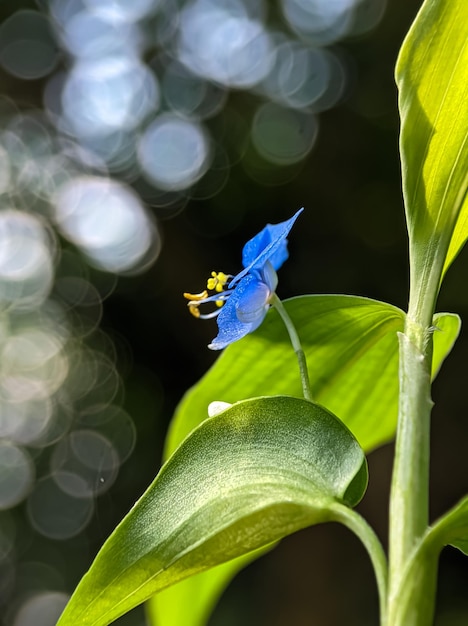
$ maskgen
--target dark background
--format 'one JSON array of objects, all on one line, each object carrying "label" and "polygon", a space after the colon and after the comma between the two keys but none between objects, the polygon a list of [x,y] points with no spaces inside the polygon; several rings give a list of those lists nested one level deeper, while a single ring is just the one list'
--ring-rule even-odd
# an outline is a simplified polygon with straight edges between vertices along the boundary
[{"label": "dark background", "polygon": [[[232,167],[227,185],[212,199],[190,202],[183,211],[170,219],[154,210],[163,236],[163,249],[155,265],[141,276],[120,278],[113,294],[104,302],[102,327],[117,343],[119,369],[124,380],[124,405],[133,418],[139,435],[134,453],[122,467],[114,487],[97,502],[96,513],[86,532],[88,549],[83,554],[79,537],[62,543],[44,539],[44,553],[62,553],[70,569],[64,576],[66,590],[71,590],[108,534],[153,478],[160,464],[165,430],[175,407],[185,390],[199,379],[217,356],[205,347],[215,334],[215,322],[199,322],[187,314],[181,292],[200,290],[212,269],[237,272],[242,244],[267,223],[285,220],[302,205],[306,210],[290,238],[290,259],[281,272],[278,293],[282,298],[305,293],[347,293],[376,298],[406,308],[408,284],[407,242],[399,173],[397,94],[392,73],[400,44],[421,3],[416,0],[391,1],[379,26],[367,36],[338,44],[348,60],[351,88],[344,102],[320,116],[320,134],[313,151],[297,168],[271,168],[265,176],[272,183],[284,178],[284,184],[258,184],[239,162]],[[262,626],[363,625],[377,624],[377,596],[370,564],[363,548],[348,531],[334,524],[308,529],[284,540],[275,550],[242,572],[224,595],[210,622],[210,626]],[[468,433],[465,398],[467,338],[463,332],[434,386],[431,489],[431,516],[438,516],[468,491],[466,445]],[[441,559],[436,625],[455,626],[468,623],[468,567],[462,553],[446,548]],[[385,543],[387,531],[388,498],[393,446],[387,445],[369,454],[370,488],[359,508]],[[466,253],[462,253],[447,275],[437,309],[459,313],[465,320],[468,312]],[[16,102],[41,106],[42,81],[20,81],[0,72],[1,91]],[[247,118],[255,103],[255,95],[233,91],[224,110]],[[0,20],[21,7],[38,8],[33,2],[3,2],[0,6]],[[142,625],[142,612],[136,611],[121,623]]]}]

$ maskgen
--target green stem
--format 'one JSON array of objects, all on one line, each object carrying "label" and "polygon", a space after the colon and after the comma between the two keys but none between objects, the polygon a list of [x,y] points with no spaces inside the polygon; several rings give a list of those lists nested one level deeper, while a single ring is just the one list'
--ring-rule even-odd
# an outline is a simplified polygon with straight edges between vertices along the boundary
[{"label": "green stem", "polygon": [[[388,613],[388,626],[405,626],[397,616],[405,613],[401,608],[401,582],[409,560],[417,544],[428,528],[429,459],[431,399],[430,394],[431,381],[432,337],[428,323],[424,325],[414,322],[408,313],[404,334],[399,335],[400,347],[400,374],[399,413],[390,501],[389,540],[390,566],[390,583]],[[426,614],[423,621],[414,622],[413,626],[425,626],[431,623]],[[413,598],[422,596],[415,588]],[[424,317],[430,318],[427,310]]]},{"label": "green stem", "polygon": [[298,361],[302,386],[304,398],[310,401],[313,400],[311,391],[306,358],[298,335],[296,329],[283,304],[275,292],[271,297],[270,300],[271,305],[277,310],[285,325]]},{"label": "green stem", "polygon": [[388,574],[387,559],[381,543],[373,530],[362,516],[355,511],[343,505],[337,504],[332,507],[334,515],[334,519],[346,526],[360,539],[367,551],[371,560],[376,578],[378,590],[380,607],[380,623],[383,625],[387,623],[387,596]]}]

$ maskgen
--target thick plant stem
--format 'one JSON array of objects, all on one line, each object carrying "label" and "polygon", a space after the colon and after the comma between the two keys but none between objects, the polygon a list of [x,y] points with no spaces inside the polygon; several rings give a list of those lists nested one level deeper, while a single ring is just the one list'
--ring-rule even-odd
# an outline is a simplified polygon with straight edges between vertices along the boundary
[{"label": "thick plant stem", "polygon": [[304,398],[310,401],[313,400],[311,391],[306,358],[295,327],[284,306],[275,292],[271,297],[270,300],[271,305],[277,310],[285,325],[298,361]]},{"label": "thick plant stem", "polygon": [[[432,350],[432,334],[429,328],[413,322],[408,315],[404,334],[400,334],[400,392],[398,424],[390,502],[389,543],[390,572],[388,614],[388,626],[409,626],[401,620],[406,613],[401,604],[401,583],[410,558],[428,527],[429,457],[430,431],[430,416],[432,405],[430,394]],[[428,626],[432,623],[431,616],[421,614],[421,620],[412,622],[411,626]],[[423,597],[422,590],[414,588],[414,593],[411,601]],[[417,586],[417,580],[413,578],[412,584]]]}]

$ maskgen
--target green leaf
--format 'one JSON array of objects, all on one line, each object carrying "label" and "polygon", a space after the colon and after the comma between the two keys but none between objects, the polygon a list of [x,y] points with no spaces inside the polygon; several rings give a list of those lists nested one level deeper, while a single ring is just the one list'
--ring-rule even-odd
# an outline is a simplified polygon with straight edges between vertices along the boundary
[{"label": "green leaf", "polygon": [[342,505],[354,506],[363,495],[367,482],[367,466],[363,452],[347,428],[332,414],[319,406],[304,400],[282,396],[247,400],[237,404],[205,422],[186,439],[163,467],[154,482],[106,542],[72,597],[59,621],[58,626],[105,626],[158,591],[182,579],[273,542],[299,529],[318,523],[341,518]]},{"label": "green leaf", "polygon": [[440,552],[446,545],[453,545],[468,555],[468,497],[464,497],[457,505],[438,520],[430,527],[415,549],[401,578],[397,592],[398,602],[395,603],[395,614],[389,617],[389,623],[400,625],[411,624],[415,626],[425,626],[433,612],[433,605],[436,593],[437,571]]},{"label": "green leaf", "polygon": [[[350,296],[318,295],[299,297],[283,302],[300,333],[316,398],[346,422],[366,451],[381,444],[394,436],[398,407],[398,343],[395,334],[403,329],[404,313],[393,306],[364,298]],[[171,453],[195,426],[208,417],[207,407],[214,399],[234,402],[252,396],[286,393],[300,396],[302,392],[296,359],[277,311],[271,310],[260,329],[226,349],[212,368],[183,399],[175,415],[167,443],[167,454]],[[221,592],[235,574],[258,555],[249,555],[238,562],[234,561],[191,578],[155,596],[150,602],[150,613],[156,626],[202,626]],[[458,336],[460,321],[457,315],[439,314],[434,317],[434,342],[433,375],[437,372]]]},{"label": "green leaf", "polygon": [[468,174],[468,3],[464,0],[426,0],[421,9],[402,46],[396,68],[396,79],[399,90],[399,104],[401,120],[401,136],[400,141],[404,194],[410,240],[410,249],[412,280],[417,288],[421,308],[428,291],[435,298],[441,277],[460,250],[468,235],[468,201],[467,196]]},{"label": "green leaf", "polygon": [[[365,451],[369,451],[391,439],[395,432],[398,407],[398,347],[397,332],[403,332],[405,313],[392,305],[365,298],[342,295],[312,295],[293,298],[283,302],[299,333],[308,365],[314,399],[338,416],[351,430]],[[276,311],[270,310],[262,326],[254,333],[228,347],[204,377],[183,398],[175,414],[167,440],[166,455],[170,454],[195,426],[208,417],[208,405],[215,400],[231,403],[254,396],[287,394],[302,397],[302,391],[296,358],[283,324]],[[434,332],[434,373],[438,370],[458,335],[459,321],[456,315],[439,314],[434,323],[441,332]]]},{"label": "green leaf", "polygon": [[438,373],[442,364],[446,357],[451,351],[454,344],[459,334],[461,326],[461,321],[459,316],[455,314],[445,313],[438,313],[434,315],[433,322],[434,337],[433,348],[432,379],[434,379]]},{"label": "green leaf", "polygon": [[239,571],[252,561],[265,553],[267,549],[263,548],[222,564],[179,582],[159,592],[147,602],[147,613],[151,624],[158,626],[204,626],[207,622],[216,603],[235,573]]},{"label": "green leaf", "polygon": [[468,497],[464,497],[454,508],[441,518],[435,526],[433,533],[436,536],[441,547],[449,544],[460,549],[463,552],[468,555]]}]

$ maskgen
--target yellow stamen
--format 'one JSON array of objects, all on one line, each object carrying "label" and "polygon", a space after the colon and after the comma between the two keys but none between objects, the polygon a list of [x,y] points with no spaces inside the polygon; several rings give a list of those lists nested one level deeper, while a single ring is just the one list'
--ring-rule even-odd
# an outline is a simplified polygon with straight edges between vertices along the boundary
[{"label": "yellow stamen", "polygon": [[189,302],[188,305],[189,310],[192,315],[196,318],[199,318],[200,316],[200,312],[198,306],[199,306],[198,303],[194,302]]},{"label": "yellow stamen", "polygon": [[230,278],[230,276],[222,272],[217,273],[213,271],[210,278],[207,281],[207,289],[197,294],[187,293],[182,294],[188,301],[189,312],[196,318],[208,319],[217,316],[219,312],[215,310],[210,313],[202,315],[200,312],[199,307],[207,300],[212,302],[209,291],[214,291],[221,294],[220,299],[215,301],[216,307],[219,308],[223,306],[226,296],[223,289]]},{"label": "yellow stamen", "polygon": [[211,278],[208,279],[207,284],[207,289],[214,290],[221,293],[224,289],[224,287],[228,280],[228,276],[222,272],[217,273],[213,271],[211,274]]},{"label": "yellow stamen", "polygon": [[[198,293],[200,294],[183,293],[184,298],[185,298],[191,301],[197,302],[203,300],[208,297],[208,293],[207,290],[203,290],[205,291]],[[189,305],[190,307],[190,302]]]}]

